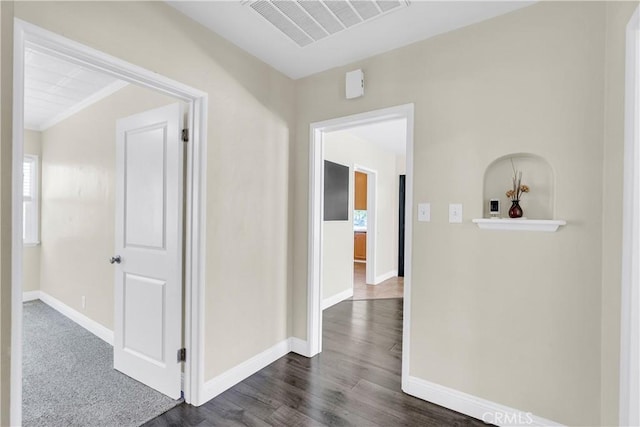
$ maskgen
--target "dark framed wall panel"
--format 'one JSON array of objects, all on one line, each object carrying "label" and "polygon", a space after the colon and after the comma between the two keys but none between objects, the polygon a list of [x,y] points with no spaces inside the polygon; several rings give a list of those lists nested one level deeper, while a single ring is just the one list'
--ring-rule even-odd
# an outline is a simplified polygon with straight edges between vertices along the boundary
[{"label": "dark framed wall panel", "polygon": [[324,163],[324,221],[347,221],[349,217],[349,167],[336,163],[325,160]]}]

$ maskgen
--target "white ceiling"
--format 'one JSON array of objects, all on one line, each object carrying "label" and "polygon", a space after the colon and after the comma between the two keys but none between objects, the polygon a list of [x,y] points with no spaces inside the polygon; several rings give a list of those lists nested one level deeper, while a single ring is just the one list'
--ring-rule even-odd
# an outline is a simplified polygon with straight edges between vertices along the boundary
[{"label": "white ceiling", "polygon": [[[532,1],[412,1],[408,7],[403,7],[386,14],[348,28],[301,47],[251,7],[254,1],[168,1],[171,6],[292,78],[297,79],[325,70],[350,63],[446,32],[498,16],[536,3]],[[297,0],[307,3],[316,0]]]},{"label": "white ceiling", "polygon": [[25,128],[40,131],[48,128],[127,85],[127,83],[107,75],[90,70],[29,48],[25,52],[25,99],[24,120]]},{"label": "white ceiling", "polygon": [[379,148],[397,155],[405,155],[406,151],[406,119],[393,120],[349,128],[338,132],[350,134],[377,146]]}]

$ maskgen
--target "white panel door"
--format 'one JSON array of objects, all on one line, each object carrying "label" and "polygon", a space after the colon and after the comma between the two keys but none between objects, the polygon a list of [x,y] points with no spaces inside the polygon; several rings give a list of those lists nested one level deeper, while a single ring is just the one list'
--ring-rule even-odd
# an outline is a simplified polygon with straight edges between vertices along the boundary
[{"label": "white panel door", "polygon": [[111,261],[115,268],[114,368],[174,399],[179,399],[181,392],[181,366],[176,356],[182,341],[182,276],[183,144],[181,139],[183,111],[180,104],[174,104],[118,120],[116,140],[116,226],[115,253]]}]

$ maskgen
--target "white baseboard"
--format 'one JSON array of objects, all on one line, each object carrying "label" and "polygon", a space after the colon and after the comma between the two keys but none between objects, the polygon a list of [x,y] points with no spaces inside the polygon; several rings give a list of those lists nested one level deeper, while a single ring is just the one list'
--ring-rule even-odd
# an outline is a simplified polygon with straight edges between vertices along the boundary
[{"label": "white baseboard", "polygon": [[353,286],[351,288],[341,292],[333,296],[326,298],[322,300],[322,311],[346,299],[353,297]]},{"label": "white baseboard", "polygon": [[39,291],[39,299],[60,313],[109,344],[113,346],[114,336],[113,331],[107,328],[72,308],[55,298],[42,291]]},{"label": "white baseboard", "polygon": [[23,297],[22,301],[25,302],[32,301],[40,299],[40,292],[41,291],[38,290],[34,291],[27,291],[23,292]]},{"label": "white baseboard", "polygon": [[309,346],[308,341],[302,340],[298,338],[294,337],[289,337],[289,347],[291,352],[298,354],[305,357],[310,357]]},{"label": "white baseboard", "polygon": [[375,280],[374,285],[377,285],[389,279],[397,276],[398,274],[397,270],[393,270],[384,274],[376,276]]},{"label": "white baseboard", "polygon": [[423,380],[416,377],[409,376],[407,380],[403,382],[402,388],[405,393],[475,418],[487,423],[499,426],[563,426],[562,424],[515,409],[493,402],[450,388]]},{"label": "white baseboard", "polygon": [[196,406],[200,406],[210,400],[237,384],[290,352],[290,339],[285,339],[277,344],[208,381],[204,385],[201,401],[195,403]]},{"label": "white baseboard", "polygon": [[210,400],[252,375],[290,352],[296,353],[309,358],[308,342],[295,337],[289,337],[268,349],[232,368],[205,383],[203,388],[202,399],[198,402],[193,403],[196,406],[200,406]]},{"label": "white baseboard", "polygon": [[[244,362],[205,383],[203,388],[202,399],[198,402],[194,402],[195,406],[200,406],[273,362],[291,352],[309,357],[309,350],[307,341],[294,337],[290,337]],[[23,293],[23,300],[28,301],[38,299],[113,346],[113,332],[55,298],[42,291],[32,291]]]}]

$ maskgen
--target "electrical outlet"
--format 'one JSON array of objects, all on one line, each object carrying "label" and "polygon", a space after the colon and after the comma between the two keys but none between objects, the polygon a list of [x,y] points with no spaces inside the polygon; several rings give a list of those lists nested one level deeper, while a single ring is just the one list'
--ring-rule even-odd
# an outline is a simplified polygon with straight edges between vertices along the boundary
[{"label": "electrical outlet", "polygon": [[82,309],[85,309],[86,307],[86,298],[87,297],[83,296],[82,295],[81,300]]},{"label": "electrical outlet", "polygon": [[452,223],[462,223],[462,210],[463,212],[462,204],[450,204],[449,207],[449,222]]}]

